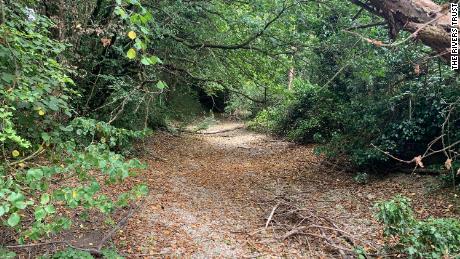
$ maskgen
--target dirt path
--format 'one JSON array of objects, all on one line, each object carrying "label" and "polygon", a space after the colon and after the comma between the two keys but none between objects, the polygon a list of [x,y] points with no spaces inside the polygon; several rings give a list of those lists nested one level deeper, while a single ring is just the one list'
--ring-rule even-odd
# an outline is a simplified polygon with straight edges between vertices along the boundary
[{"label": "dirt path", "polygon": [[[265,135],[253,133],[243,129],[239,123],[225,122],[211,127],[207,131],[215,134],[186,134],[175,136],[165,133],[159,133],[149,141],[144,159],[149,164],[149,171],[141,176],[138,180],[147,181],[150,186],[150,195],[142,205],[141,209],[129,222],[125,229],[117,234],[115,241],[122,252],[133,254],[147,254],[163,257],[223,258],[286,257],[337,257],[337,251],[329,251],[320,246],[313,245],[306,247],[305,243],[279,239],[280,234],[271,227],[265,229],[266,220],[273,206],[270,202],[279,196],[302,195],[302,206],[311,207],[325,214],[366,245],[377,246],[381,237],[379,226],[372,218],[370,209],[375,201],[399,192],[421,198],[419,209],[433,208],[433,201],[425,196],[423,187],[414,187],[413,180],[405,176],[397,176],[376,181],[366,186],[357,185],[348,177],[331,174],[318,166],[318,159],[313,154],[312,148],[276,140]],[[437,201],[435,205],[445,209],[449,204]],[[429,180],[421,177],[415,182],[420,185]],[[138,255],[132,258],[145,257]]]}]

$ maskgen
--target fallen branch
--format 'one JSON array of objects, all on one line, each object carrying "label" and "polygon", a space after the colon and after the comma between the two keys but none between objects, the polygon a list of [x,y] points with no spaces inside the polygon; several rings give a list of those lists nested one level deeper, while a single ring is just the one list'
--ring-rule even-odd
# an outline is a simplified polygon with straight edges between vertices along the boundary
[{"label": "fallen branch", "polygon": [[[285,240],[295,236],[303,236],[317,239],[327,247],[337,251],[343,257],[353,256],[355,247],[364,243],[363,241],[359,240],[352,234],[340,228],[333,220],[309,207],[299,207],[296,204],[301,202],[295,200],[294,197],[284,198],[278,196],[275,200],[269,201],[271,202],[276,201],[276,203],[272,208],[265,224],[265,229],[272,223],[274,231],[285,231],[279,238]],[[306,237],[309,247],[311,239],[307,238]]]},{"label": "fallen branch", "polygon": [[193,134],[208,135],[224,133],[241,129],[245,128],[243,127],[245,126],[241,126],[237,127],[229,129],[219,131],[207,132],[194,131],[186,130],[180,130],[181,132]]},{"label": "fallen branch", "polygon": [[102,256],[102,252],[98,249],[90,248],[86,248],[78,247],[73,245],[68,241],[51,241],[49,242],[32,244],[16,245],[5,246],[6,248],[13,249],[19,249],[35,247],[52,245],[61,244],[77,250],[88,252],[93,255],[96,256]]},{"label": "fallen branch", "polygon": [[139,205],[132,207],[125,217],[122,218],[114,228],[103,237],[96,248],[84,248],[75,246],[68,241],[63,240],[57,241],[52,241],[48,242],[31,244],[17,245],[13,245],[5,246],[6,248],[15,249],[21,249],[35,247],[53,245],[60,244],[78,250],[88,252],[94,256],[102,256],[102,249],[104,245],[116,232],[118,230],[127,223],[128,219],[132,217],[134,213],[140,206],[141,202],[140,201]]},{"label": "fallen branch", "polygon": [[[108,233],[106,234],[97,247],[97,250],[101,250],[106,242],[110,239],[113,235],[117,231],[123,226],[127,223],[128,219],[132,217],[133,216],[135,211],[141,206],[139,205],[134,206],[136,207],[131,208],[131,209],[123,219],[119,221],[117,225]],[[138,203],[141,204],[142,202]]]}]

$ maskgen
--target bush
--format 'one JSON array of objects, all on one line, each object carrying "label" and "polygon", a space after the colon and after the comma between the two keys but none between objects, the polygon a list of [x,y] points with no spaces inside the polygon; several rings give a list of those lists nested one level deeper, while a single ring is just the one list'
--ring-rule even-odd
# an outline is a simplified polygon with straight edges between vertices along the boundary
[{"label": "bush", "polygon": [[366,173],[365,173],[360,172],[356,174],[353,178],[354,181],[359,184],[363,184],[363,185],[368,183],[369,181],[369,175]]},{"label": "bush", "polygon": [[263,132],[276,132],[279,118],[281,118],[281,114],[283,110],[279,108],[270,107],[263,110],[256,115],[256,117],[247,123],[249,129],[250,129]]},{"label": "bush", "polygon": [[330,139],[335,130],[341,128],[342,117],[340,113],[340,104],[337,96],[326,88],[322,88],[305,82],[296,92],[294,99],[287,107],[284,113],[278,113],[278,118],[276,122],[275,131],[278,134],[285,135],[289,139],[298,142],[304,143],[323,142]]},{"label": "bush", "polygon": [[384,236],[389,237],[398,238],[399,242],[395,248],[399,251],[405,253],[411,258],[444,258],[454,256],[458,256],[460,252],[460,221],[456,219],[440,218],[431,218],[421,221],[415,219],[410,204],[410,200],[402,196],[398,196],[390,200],[376,204],[378,211],[376,216],[379,221],[384,224]]},{"label": "bush", "polygon": [[53,25],[50,19],[38,14],[32,19],[28,17],[27,8],[18,3],[5,5],[1,3],[7,21],[0,25],[0,79],[2,87],[0,91],[2,101],[0,107],[0,142],[2,147],[0,173],[0,215],[1,229],[17,239],[20,244],[33,241],[71,227],[71,219],[62,216],[58,212],[60,208],[72,209],[81,208],[86,210],[94,209],[106,214],[119,207],[127,206],[128,202],[135,200],[148,192],[145,185],[139,185],[113,199],[109,198],[101,192],[101,184],[113,185],[121,183],[144,167],[137,159],[129,160],[117,153],[133,140],[145,136],[147,131],[132,131],[115,127],[108,123],[86,118],[75,118],[75,105],[73,98],[78,99],[79,93],[75,91],[75,85],[68,75],[72,72],[63,65],[62,58],[63,52],[68,46],[53,39],[49,30]]}]

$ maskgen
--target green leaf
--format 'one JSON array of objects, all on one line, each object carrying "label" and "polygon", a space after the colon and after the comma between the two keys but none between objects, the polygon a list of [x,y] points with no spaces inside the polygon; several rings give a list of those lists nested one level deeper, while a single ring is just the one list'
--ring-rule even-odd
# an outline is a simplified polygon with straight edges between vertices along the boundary
[{"label": "green leaf", "polygon": [[145,57],[144,56],[141,60],[141,63],[144,65],[150,65],[151,63],[150,64],[150,59]]},{"label": "green leaf", "polygon": [[46,194],[42,194],[40,201],[41,204],[43,205],[47,204],[50,200],[50,195],[45,193]]},{"label": "green leaf", "polygon": [[45,218],[47,213],[46,212],[43,208],[40,208],[36,209],[36,210],[34,214],[36,220],[39,221],[40,221]]},{"label": "green leaf", "polygon": [[127,53],[127,57],[130,59],[134,59],[135,58],[137,54],[135,49],[131,48],[132,49],[129,49]]},{"label": "green leaf", "polygon": [[115,9],[115,13],[120,16],[124,19],[125,19],[129,16],[126,13],[121,7],[117,6]]},{"label": "green leaf", "polygon": [[7,73],[2,73],[1,78],[1,79],[7,83],[11,84],[14,80],[15,76],[12,74]]},{"label": "green leaf", "polygon": [[41,135],[42,139],[46,142],[49,142],[51,138],[49,134],[45,132],[44,131]]},{"label": "green leaf", "polygon": [[23,201],[25,197],[24,198],[23,194],[14,192],[12,193],[8,196],[8,201],[12,202]]},{"label": "green leaf", "polygon": [[53,205],[48,205],[44,207],[44,209],[47,213],[52,214],[56,212],[56,211]]},{"label": "green leaf", "polygon": [[18,224],[20,221],[20,217],[18,213],[15,213],[11,214],[7,221],[7,223],[10,227],[14,227],[14,226],[18,225]]},{"label": "green leaf", "polygon": [[0,258],[5,259],[13,259],[17,257],[17,254],[8,250],[4,249],[5,248],[0,247]]},{"label": "green leaf", "polygon": [[13,203],[14,207],[15,207],[22,210],[23,208],[24,210],[27,206],[27,204],[23,201],[17,201]]},{"label": "green leaf", "polygon": [[150,59],[150,64],[154,65],[158,63],[162,64],[163,63],[161,59],[160,59],[156,56],[151,56]]},{"label": "green leaf", "polygon": [[167,87],[166,83],[162,81],[159,81],[156,85],[157,88],[161,90],[162,90]]},{"label": "green leaf", "polygon": [[135,39],[135,43],[134,45],[135,49],[139,50],[143,49],[141,50],[145,50],[147,47],[147,46],[141,39],[137,38]]}]

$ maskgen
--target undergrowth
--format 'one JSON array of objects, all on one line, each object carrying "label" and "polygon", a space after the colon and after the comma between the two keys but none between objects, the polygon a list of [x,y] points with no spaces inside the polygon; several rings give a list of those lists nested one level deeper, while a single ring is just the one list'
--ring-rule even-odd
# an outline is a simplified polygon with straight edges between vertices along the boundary
[{"label": "undergrowth", "polygon": [[388,251],[394,251],[402,253],[406,255],[410,258],[458,258],[460,251],[460,220],[451,218],[429,218],[425,220],[417,220],[414,215],[408,198],[401,196],[397,196],[392,199],[387,201],[381,202],[376,205],[377,211],[376,217],[380,223],[384,224],[384,236],[398,241],[395,245],[390,245],[387,247]]}]

